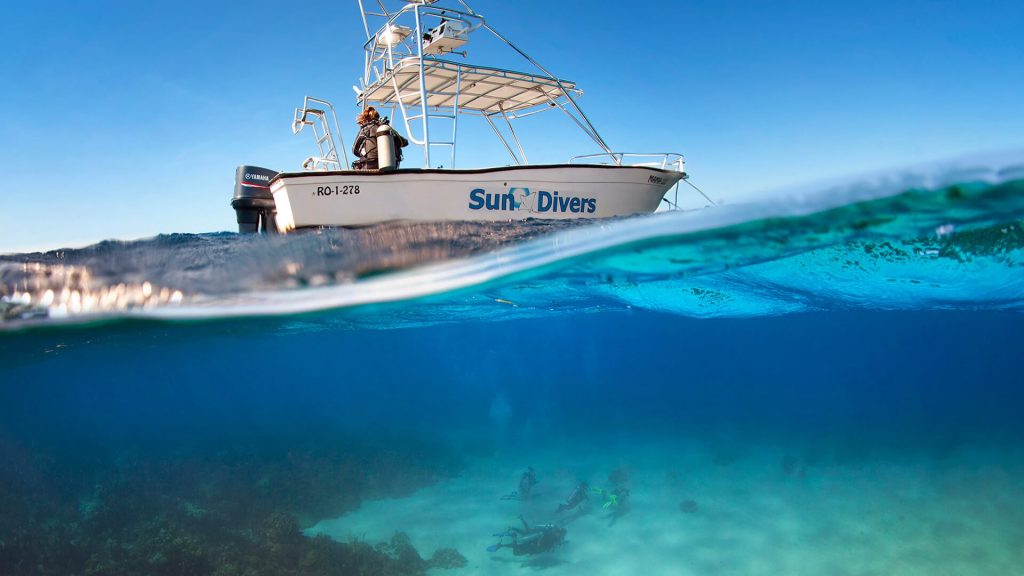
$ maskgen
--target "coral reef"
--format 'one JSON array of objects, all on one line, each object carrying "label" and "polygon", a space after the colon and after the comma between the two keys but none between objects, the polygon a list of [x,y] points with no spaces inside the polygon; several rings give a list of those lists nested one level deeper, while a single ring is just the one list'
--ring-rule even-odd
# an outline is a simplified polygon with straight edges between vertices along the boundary
[{"label": "coral reef", "polygon": [[308,523],[355,508],[364,497],[399,496],[454,472],[454,463],[421,447],[386,451],[340,443],[332,445],[238,446],[187,450],[179,445],[172,449],[122,450],[111,453],[18,447],[0,442],[0,570],[6,576],[51,575],[116,576],[204,574],[226,576],[424,575],[428,569],[464,567],[466,560],[456,550],[442,549],[425,561],[401,532],[385,543],[337,542],[325,537],[308,538],[300,531],[300,518]]},{"label": "coral reef", "polygon": [[469,563],[463,555],[453,548],[441,548],[435,552],[427,563],[429,568],[446,569],[456,569],[465,567]]}]

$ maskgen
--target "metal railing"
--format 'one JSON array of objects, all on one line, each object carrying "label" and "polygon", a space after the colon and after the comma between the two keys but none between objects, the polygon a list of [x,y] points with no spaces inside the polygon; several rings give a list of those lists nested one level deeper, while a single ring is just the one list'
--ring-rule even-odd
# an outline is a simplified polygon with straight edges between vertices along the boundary
[{"label": "metal railing", "polygon": [[[682,178],[673,185],[673,201],[663,197],[662,201],[667,203],[672,210],[680,210],[679,201],[679,188],[680,182],[688,182],[685,170],[685,160],[683,154],[673,153],[632,153],[612,152],[575,156],[570,159],[569,164],[584,163],[596,163],[578,161],[591,161],[603,158],[610,160],[610,162],[596,162],[599,164],[621,166],[645,167],[676,171],[682,174]],[[649,159],[649,161],[644,161],[624,163],[625,158],[636,159]]]},{"label": "metal railing", "polygon": [[[348,159],[335,110],[331,103],[324,100],[306,96],[302,108],[296,108],[292,126],[292,130],[295,135],[301,132],[305,126],[310,126],[320,155],[308,157],[302,164],[303,169],[310,170],[338,170],[348,167]],[[327,115],[328,110],[342,146],[342,155],[345,165],[341,164]],[[312,108],[311,104],[318,104],[321,108]]]},{"label": "metal railing", "polygon": [[[596,162],[602,164],[609,164],[619,166],[637,166],[650,167],[677,171],[685,174],[685,160],[683,154],[673,153],[641,153],[605,152],[593,154],[576,156],[570,159],[569,164],[584,163],[596,163],[594,162],[579,162],[603,158],[607,158],[612,162]],[[625,158],[646,158],[651,160],[644,162],[632,162],[625,164],[623,162]]]}]

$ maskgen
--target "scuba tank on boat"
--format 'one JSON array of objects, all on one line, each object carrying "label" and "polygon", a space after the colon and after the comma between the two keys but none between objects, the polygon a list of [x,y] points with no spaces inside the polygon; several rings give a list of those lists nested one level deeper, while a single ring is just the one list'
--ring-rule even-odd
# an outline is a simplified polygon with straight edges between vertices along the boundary
[{"label": "scuba tank on boat", "polygon": [[398,161],[396,151],[396,143],[392,129],[385,118],[376,129],[376,136],[378,167],[379,170],[392,170],[398,168]]},{"label": "scuba tank on boat", "polygon": [[376,136],[378,169],[384,171],[397,169],[402,159],[401,147],[402,148],[408,145],[408,141],[390,126],[387,118],[383,118],[378,126],[376,130]]}]

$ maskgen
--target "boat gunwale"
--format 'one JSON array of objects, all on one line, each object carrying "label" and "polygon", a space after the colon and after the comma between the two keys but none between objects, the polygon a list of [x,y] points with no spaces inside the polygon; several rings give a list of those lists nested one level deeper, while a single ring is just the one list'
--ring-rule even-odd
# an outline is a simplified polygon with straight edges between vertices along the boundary
[{"label": "boat gunwale", "polygon": [[627,165],[623,166],[600,164],[548,164],[544,165],[509,166],[471,169],[402,168],[387,171],[369,170],[346,170],[282,172],[269,181],[268,186],[272,185],[279,180],[286,178],[317,177],[322,176],[365,176],[378,177],[392,175],[425,174],[478,174],[516,170],[543,169],[613,169],[617,170],[628,169],[641,169],[685,177],[685,172],[648,166]]}]

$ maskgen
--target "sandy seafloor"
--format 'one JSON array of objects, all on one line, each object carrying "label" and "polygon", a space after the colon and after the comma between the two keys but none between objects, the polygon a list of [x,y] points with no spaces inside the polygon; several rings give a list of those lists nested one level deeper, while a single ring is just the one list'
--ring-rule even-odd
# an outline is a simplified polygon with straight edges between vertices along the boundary
[{"label": "sandy seafloor", "polygon": [[[680,575],[736,574],[757,575],[921,575],[1024,574],[1024,453],[990,446],[965,446],[947,453],[851,454],[823,459],[775,445],[747,445],[739,450],[712,448],[700,443],[655,444],[641,441],[552,446],[470,462],[458,478],[424,488],[405,498],[365,501],[359,509],[336,519],[324,520],[307,530],[308,534],[323,533],[340,540],[384,541],[397,530],[405,531],[424,556],[441,547],[456,547],[470,564],[461,570],[432,572],[453,574]],[[568,526],[567,544],[551,553],[516,558],[507,547],[491,554],[485,550],[521,512],[532,523],[559,521]],[[594,487],[608,487],[608,473],[617,467],[629,471],[631,509],[612,522],[596,494],[583,514],[552,513],[581,478]],[[539,479],[529,504],[500,498],[516,489],[520,473],[531,464]],[[681,505],[686,499],[697,503],[697,511],[684,512]]]}]

